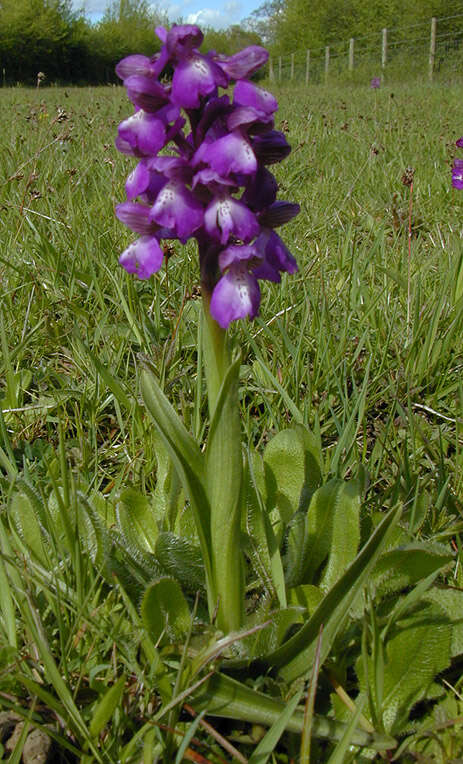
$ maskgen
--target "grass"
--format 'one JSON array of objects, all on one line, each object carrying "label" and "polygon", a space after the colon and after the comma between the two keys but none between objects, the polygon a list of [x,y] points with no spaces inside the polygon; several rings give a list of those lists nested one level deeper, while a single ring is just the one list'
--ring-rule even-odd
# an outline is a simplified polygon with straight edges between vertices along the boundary
[{"label": "grass", "polygon": [[[113,206],[124,198],[124,181],[133,163],[113,149],[117,124],[130,110],[122,88],[109,88],[0,90],[2,130],[0,205],[0,325],[1,353],[0,486],[3,516],[0,569],[0,706],[14,709],[53,736],[62,760],[114,762],[198,760],[192,736],[200,736],[207,761],[231,760],[217,736],[179,712],[181,694],[195,681],[185,673],[182,656],[162,658],[143,630],[137,604],[147,580],[134,559],[130,582],[122,569],[110,588],[104,580],[105,555],[98,543],[98,517],[105,515],[109,527],[122,515],[123,492],[135,486],[153,502],[160,470],[157,440],[139,403],[138,372],[142,358],[153,360],[167,395],[197,438],[204,437],[206,417],[204,381],[197,373],[198,271],[194,247],[176,245],[166,268],[148,282],[135,281],[117,266],[117,257],[130,240],[130,234],[114,217]],[[450,186],[450,168],[461,129],[460,82],[385,87],[376,93],[365,87],[294,88],[276,92],[280,105],[276,126],[285,131],[294,151],[276,171],[281,197],[300,202],[302,213],[285,228],[283,238],[299,263],[299,273],[278,285],[264,284],[260,319],[234,326],[232,332],[242,352],[241,399],[244,438],[261,451],[271,435],[298,420],[312,428],[323,447],[325,477],[363,475],[369,511],[364,513],[364,530],[387,507],[402,502],[413,537],[441,542],[458,553],[450,583],[460,589],[462,462],[463,271],[461,213],[463,197]],[[433,762],[463,754],[454,725],[445,723],[461,714],[458,664],[446,680]],[[248,757],[252,748],[252,730],[227,728],[221,731]],[[400,180],[408,167],[414,168],[411,227],[409,223],[410,188]],[[289,761],[297,748],[290,738],[272,761]],[[136,736],[148,721],[152,723],[141,758]]]}]

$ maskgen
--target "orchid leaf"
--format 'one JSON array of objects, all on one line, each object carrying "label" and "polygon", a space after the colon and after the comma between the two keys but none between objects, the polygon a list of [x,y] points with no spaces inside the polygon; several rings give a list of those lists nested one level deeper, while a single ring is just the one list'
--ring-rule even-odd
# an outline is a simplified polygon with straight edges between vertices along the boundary
[{"label": "orchid leaf", "polygon": [[277,507],[283,522],[288,523],[296,511],[305,511],[308,507],[311,496],[321,483],[321,457],[315,437],[307,428],[299,424],[295,428],[282,430],[267,444],[264,453],[265,478],[269,508]]},{"label": "orchid leaf", "polygon": [[165,576],[150,585],[145,592],[141,607],[142,620],[154,643],[178,641],[184,638],[190,627],[191,621],[191,615],[185,598],[178,582],[173,578]]},{"label": "orchid leaf", "polygon": [[463,591],[458,589],[439,587],[433,587],[424,595],[423,600],[434,603],[446,614],[452,625],[451,652],[451,657],[454,658],[463,654]]},{"label": "orchid leaf", "polygon": [[328,591],[356,556],[360,539],[359,518],[360,498],[358,485],[355,481],[347,482],[337,479],[333,479],[314,492],[307,513],[296,512],[289,525],[285,553],[285,569],[287,585],[293,587],[302,584],[318,583],[323,591]]},{"label": "orchid leaf", "polygon": [[[205,487],[205,475],[204,462],[198,446],[193,437],[189,434],[150,371],[144,370],[141,376],[141,387],[144,400],[181,481],[185,494],[188,498],[192,507],[195,518],[207,580],[211,587],[212,581],[210,519],[210,506]],[[211,611],[215,606],[215,602],[210,590],[209,595],[209,607]]]},{"label": "orchid leaf", "polygon": [[336,637],[349,615],[349,611],[356,599],[361,593],[376,562],[384,548],[390,530],[398,519],[400,510],[394,508],[386,515],[355,559],[326,595],[311,617],[301,629],[275,652],[265,658],[268,663],[278,668],[279,672],[287,682],[305,674],[310,668],[313,662],[320,628],[323,624],[323,636],[320,665],[322,665],[329,653]]},{"label": "orchid leaf", "polygon": [[415,584],[419,581],[450,564],[453,558],[445,546],[415,543],[403,546],[399,549],[394,549],[385,553],[378,562],[372,574],[372,580],[375,590],[375,596],[380,598],[402,590]]},{"label": "orchid leaf", "polygon": [[255,475],[255,466],[257,462],[248,454],[247,467],[245,479],[246,526],[249,556],[265,590],[278,600],[281,607],[285,608],[287,604],[286,597],[286,588],[283,567],[278,542],[271,524],[268,512],[260,493]]},{"label": "orchid leaf", "polygon": [[[353,560],[357,553],[360,540],[359,515],[360,507],[360,493],[358,484],[354,481],[347,482],[334,480],[333,491],[326,502],[324,492],[325,486],[317,491],[312,500],[307,516],[308,523],[307,542],[305,557],[309,563],[317,555],[317,551],[325,542],[329,546],[328,557],[320,583],[321,588],[326,592],[330,589]],[[307,580],[304,572],[303,583],[311,583],[310,575]]]},{"label": "orchid leaf", "polygon": [[200,548],[189,539],[169,532],[164,532],[158,535],[155,550],[156,556],[165,571],[179,581],[184,589],[192,593],[205,589],[205,577]]},{"label": "orchid leaf", "polygon": [[120,529],[131,545],[135,547],[139,546],[142,549],[152,554],[154,551],[157,537],[159,532],[152,506],[149,499],[145,495],[133,488],[127,488],[121,494],[116,506],[116,513]]},{"label": "orchid leaf", "polygon": [[286,706],[282,711],[280,715],[274,722],[253,752],[247,764],[266,764],[271,754],[285,730],[289,720],[293,715],[301,698],[302,692],[298,691],[289,701]]},{"label": "orchid leaf", "polygon": [[156,458],[156,485],[152,500],[155,517],[160,530],[173,531],[183,502],[182,499],[181,484],[170,456],[159,433],[155,433],[153,438]]},{"label": "orchid leaf", "polygon": [[[218,673],[209,678],[194,694],[191,704],[197,712],[206,709],[208,715],[238,720],[270,726],[279,720],[287,705],[285,701],[274,698],[257,691],[227,676]],[[351,744],[379,750],[393,749],[396,745],[396,741],[387,735],[366,732],[358,728],[352,733]],[[348,725],[326,718],[315,716],[313,720],[313,736],[335,741],[342,739]],[[285,720],[286,730],[298,734],[302,733],[304,718],[304,708],[296,708],[291,717]]]},{"label": "orchid leaf", "polygon": [[[450,660],[452,629],[449,616],[434,602],[421,601],[416,606],[413,612],[402,618],[392,628],[383,650],[383,658],[381,676],[381,707],[376,709],[386,730],[393,734],[401,730],[408,719],[412,706],[426,697],[430,686],[437,675],[449,666]],[[374,691],[377,679],[374,661],[369,655],[367,659],[368,675],[368,686]],[[366,689],[364,666],[365,662],[361,656],[356,663],[361,688]]]},{"label": "orchid leaf", "polygon": [[43,543],[43,532],[40,526],[35,508],[29,496],[23,492],[16,492],[12,497],[9,506],[9,518],[13,523],[21,539],[29,552],[32,552],[36,559],[46,566],[48,561],[46,550]]},{"label": "orchid leaf", "polygon": [[241,445],[241,427],[237,403],[240,362],[239,357],[228,368],[218,394],[210,427],[206,453],[206,471],[207,489],[211,510],[211,551],[214,587],[214,594],[218,604],[217,623],[224,632],[237,631],[242,626],[244,593],[244,573],[240,537],[243,460]]}]

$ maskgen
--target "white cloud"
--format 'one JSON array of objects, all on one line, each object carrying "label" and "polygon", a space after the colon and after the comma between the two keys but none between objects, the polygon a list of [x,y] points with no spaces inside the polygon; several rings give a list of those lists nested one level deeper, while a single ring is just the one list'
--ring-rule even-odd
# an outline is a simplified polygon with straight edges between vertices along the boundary
[{"label": "white cloud", "polygon": [[[200,26],[209,26],[216,29],[223,29],[233,24],[238,24],[247,13],[248,9],[244,8],[242,0],[209,0],[211,6],[197,9],[201,0],[165,0],[161,3],[154,1],[154,7],[161,9],[172,23],[182,18],[185,23],[196,24]],[[95,21],[99,20],[109,4],[109,0],[72,0],[73,7],[79,10],[83,9],[88,18]],[[249,0],[244,0],[244,4],[249,3]]]},{"label": "white cloud", "polygon": [[218,29],[222,29],[234,24],[239,23],[242,15],[242,7],[240,2],[236,0],[231,0],[218,8],[204,8],[189,14],[186,19],[187,23],[196,24],[200,26],[209,26]]}]

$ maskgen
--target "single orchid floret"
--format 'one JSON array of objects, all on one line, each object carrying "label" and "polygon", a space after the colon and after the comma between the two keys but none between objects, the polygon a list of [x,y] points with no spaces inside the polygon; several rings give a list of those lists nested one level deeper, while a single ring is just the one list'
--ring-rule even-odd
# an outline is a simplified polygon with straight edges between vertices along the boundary
[{"label": "single orchid floret", "polygon": [[253,83],[243,80],[238,82],[235,86],[233,104],[234,108],[229,115],[227,119],[227,125],[228,129],[233,130],[241,126],[245,126],[253,132],[260,132],[270,130],[274,125],[273,116],[274,112],[278,109],[278,104],[276,100],[269,92],[257,87]]},{"label": "single orchid floret", "polygon": [[186,109],[197,109],[200,105],[202,96],[216,94],[218,86],[227,87],[228,81],[222,70],[214,63],[198,53],[194,53],[179,62],[175,70],[172,81],[172,102]]},{"label": "single orchid floret", "polygon": [[186,109],[195,109],[199,107],[203,96],[215,95],[219,86],[226,88],[229,81],[227,76],[224,72],[214,61],[200,53],[198,49],[203,40],[203,35],[200,29],[194,25],[174,25],[165,38],[165,43],[168,57],[174,65],[174,72],[172,80],[171,97],[172,102]]},{"label": "single orchid floret", "polygon": [[232,131],[231,133],[211,143],[204,141],[195,154],[193,158],[193,167],[203,163],[211,168],[220,176],[227,178],[233,175],[253,175],[257,170],[257,160],[250,143],[240,131]]},{"label": "single orchid floret", "polygon": [[454,163],[452,169],[452,186],[459,190],[463,189],[463,159],[455,158]]},{"label": "single orchid floret", "polygon": [[131,153],[136,156],[140,157],[145,156],[151,156],[159,151],[165,146],[168,139],[167,134],[166,126],[171,119],[176,117],[170,106],[165,109],[159,110],[156,114],[148,113],[140,109],[120,124],[118,130],[119,137],[128,148],[127,150],[119,149],[125,153]]},{"label": "single orchid floret", "polygon": [[253,272],[253,268],[259,259],[259,254],[253,246],[245,246],[231,245],[219,254],[219,265],[224,274],[215,287],[212,294],[210,306],[211,315],[223,329],[227,328],[232,321],[248,317],[252,319],[256,317],[259,311],[260,301],[261,296],[258,281]]},{"label": "single orchid floret", "polygon": [[189,189],[181,181],[173,179],[167,182],[160,191],[149,213],[150,219],[161,226],[172,230],[183,243],[202,225],[204,217],[204,209],[202,205]]},{"label": "single orchid floret", "polygon": [[260,230],[259,224],[255,215],[248,207],[229,195],[224,194],[213,199],[205,211],[204,220],[204,225],[205,229],[210,236],[219,240],[221,244],[227,244],[231,236],[244,242],[247,243],[257,236]]},{"label": "single orchid floret", "polygon": [[128,273],[135,274],[141,279],[147,279],[161,268],[163,257],[163,252],[157,239],[153,236],[143,236],[129,245],[119,258],[119,262],[125,269]]},{"label": "single orchid floret", "polygon": [[456,146],[459,148],[463,148],[463,137],[460,137],[456,142]]}]

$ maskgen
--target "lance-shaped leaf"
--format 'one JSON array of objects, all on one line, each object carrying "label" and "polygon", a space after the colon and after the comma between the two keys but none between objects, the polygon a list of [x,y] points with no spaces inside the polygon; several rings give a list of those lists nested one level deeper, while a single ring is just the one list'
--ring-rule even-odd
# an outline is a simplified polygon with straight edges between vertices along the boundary
[{"label": "lance-shaped leaf", "polygon": [[349,615],[349,610],[362,590],[379,556],[384,548],[388,533],[398,518],[401,509],[392,509],[377,527],[369,540],[342,576],[327,594],[306,624],[292,637],[277,650],[266,658],[267,663],[278,668],[280,673],[286,681],[291,681],[307,672],[312,665],[314,659],[319,630],[323,625],[323,636],[320,665],[322,665],[329,653],[336,637]]},{"label": "lance-shaped leaf", "polygon": [[[279,720],[287,705],[284,701],[263,694],[227,676],[218,673],[213,675],[194,695],[191,704],[196,711],[206,710],[208,715],[239,720],[270,726]],[[351,744],[378,750],[393,749],[397,742],[391,737],[357,729],[352,733]],[[346,730],[346,724],[315,715],[312,727],[314,736],[332,740],[341,740]],[[295,710],[292,716],[284,721],[286,729],[297,734],[302,734],[304,715],[304,708]]]},{"label": "lance-shaped leaf", "polygon": [[206,466],[207,488],[211,511],[211,547],[212,565],[215,593],[219,605],[217,621],[220,628],[226,632],[235,631],[241,627],[244,596],[244,581],[242,556],[240,539],[241,525],[241,499],[243,462],[241,448],[241,430],[238,405],[238,382],[240,363],[239,357],[228,368],[219,391],[211,423],[206,453]]},{"label": "lance-shaped leaf", "polygon": [[204,462],[197,443],[186,429],[156,381],[151,371],[143,370],[141,377],[141,386],[143,398],[172,461],[182,483],[183,489],[190,502],[194,513],[208,584],[208,596],[210,612],[214,609],[215,605],[212,582],[210,519],[210,506],[205,487],[206,482],[205,477]]}]

